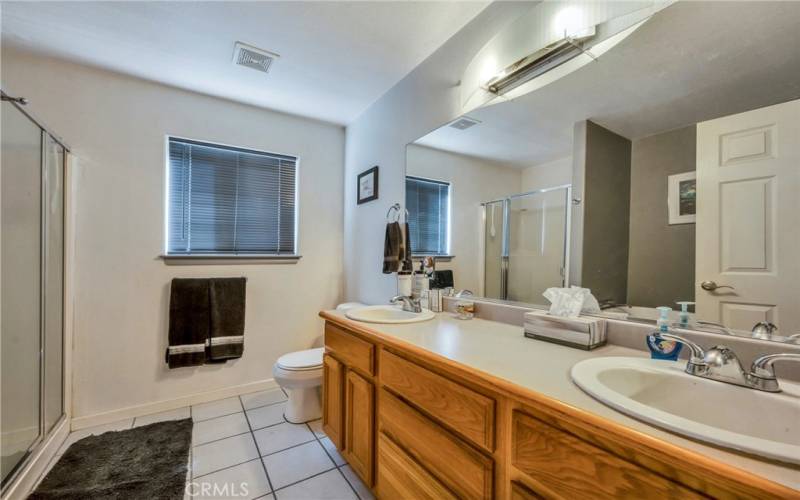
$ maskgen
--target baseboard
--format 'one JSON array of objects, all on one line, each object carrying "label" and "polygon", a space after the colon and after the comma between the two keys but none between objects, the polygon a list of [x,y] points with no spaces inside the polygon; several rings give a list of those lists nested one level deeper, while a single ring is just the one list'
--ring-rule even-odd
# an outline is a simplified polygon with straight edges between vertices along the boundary
[{"label": "baseboard", "polygon": [[134,406],[97,414],[72,418],[71,427],[73,431],[126,419],[172,410],[188,406],[244,394],[278,388],[278,384],[272,379],[260,381],[203,392],[166,400]]},{"label": "baseboard", "polygon": [[70,430],[69,422],[68,418],[64,418],[52,432],[45,443],[41,446],[37,450],[17,476],[7,490],[3,492],[3,500],[10,500],[25,499],[36,485],[50,462],[54,458],[69,434]]}]

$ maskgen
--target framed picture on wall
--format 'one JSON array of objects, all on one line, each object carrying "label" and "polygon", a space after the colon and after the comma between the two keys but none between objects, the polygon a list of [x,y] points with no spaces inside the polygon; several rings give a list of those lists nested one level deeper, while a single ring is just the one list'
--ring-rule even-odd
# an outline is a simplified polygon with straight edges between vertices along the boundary
[{"label": "framed picture on wall", "polygon": [[375,166],[359,174],[357,180],[357,191],[358,195],[357,200],[357,205],[378,199],[379,180],[378,175],[379,170],[378,166]]},{"label": "framed picture on wall", "polygon": [[668,176],[668,201],[669,225],[680,224],[688,224],[696,222],[696,171]]}]

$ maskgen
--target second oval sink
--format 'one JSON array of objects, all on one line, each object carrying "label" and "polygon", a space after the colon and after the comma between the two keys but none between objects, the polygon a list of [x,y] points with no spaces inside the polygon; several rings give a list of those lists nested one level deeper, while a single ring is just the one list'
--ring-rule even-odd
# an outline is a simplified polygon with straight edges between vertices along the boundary
[{"label": "second oval sink", "polygon": [[641,420],[696,439],[781,461],[800,464],[800,385],[781,380],[782,393],[768,393],[692,376],[684,372],[685,362],[660,361],[642,358],[605,357],[585,360],[574,365],[571,371],[572,378],[581,389],[608,406]]},{"label": "second oval sink", "polygon": [[423,309],[421,313],[408,312],[403,310],[401,306],[382,305],[376,306],[368,306],[351,309],[346,312],[345,316],[350,319],[363,322],[387,324],[394,324],[413,323],[427,321],[434,318],[435,314],[429,310]]}]

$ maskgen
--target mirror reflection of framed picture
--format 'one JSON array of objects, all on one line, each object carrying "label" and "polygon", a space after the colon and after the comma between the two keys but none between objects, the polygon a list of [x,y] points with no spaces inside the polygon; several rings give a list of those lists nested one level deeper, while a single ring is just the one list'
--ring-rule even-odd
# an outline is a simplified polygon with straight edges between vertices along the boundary
[{"label": "mirror reflection of framed picture", "polygon": [[357,204],[361,204],[378,199],[378,190],[379,184],[378,173],[379,169],[378,166],[374,166],[358,175],[357,186],[358,193]]},{"label": "mirror reflection of framed picture", "polygon": [[696,219],[696,171],[672,175],[668,176],[668,199],[669,225],[695,223]]}]

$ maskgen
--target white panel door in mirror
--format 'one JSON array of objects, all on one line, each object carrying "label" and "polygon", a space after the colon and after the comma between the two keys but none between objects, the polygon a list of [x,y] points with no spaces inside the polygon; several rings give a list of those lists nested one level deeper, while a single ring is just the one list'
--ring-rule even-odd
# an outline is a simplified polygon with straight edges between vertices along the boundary
[{"label": "white panel door in mirror", "polygon": [[760,272],[773,272],[771,252],[774,247],[774,234],[772,220],[774,197],[774,179],[770,178],[740,180],[720,183],[720,230],[721,272],[741,271]]},{"label": "white panel door in mirror", "polygon": [[720,166],[726,166],[751,161],[762,160],[774,157],[775,151],[775,146],[774,142],[775,134],[774,125],[765,126],[731,133],[720,136]]},{"label": "white panel door in mirror", "polygon": [[773,305],[755,304],[737,303],[720,301],[720,314],[721,322],[729,328],[739,330],[749,331],[756,325],[761,322],[769,322],[778,325],[777,308]]}]

